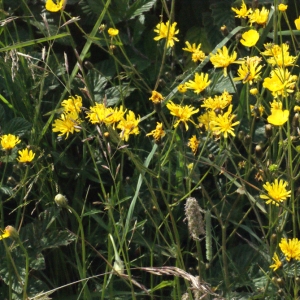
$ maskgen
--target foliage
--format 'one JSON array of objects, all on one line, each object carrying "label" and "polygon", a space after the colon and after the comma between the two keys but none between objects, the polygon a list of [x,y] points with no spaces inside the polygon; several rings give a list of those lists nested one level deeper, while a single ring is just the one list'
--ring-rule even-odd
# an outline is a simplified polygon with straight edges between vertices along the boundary
[{"label": "foliage", "polygon": [[[135,0],[63,0],[52,3],[57,12],[46,11],[44,1],[11,1],[0,2],[1,25],[0,64],[0,176],[0,250],[2,261],[0,268],[0,297],[5,299],[139,299],[163,297],[167,299],[298,299],[300,283],[299,198],[299,76],[299,29],[297,23],[299,4],[296,0],[289,1],[287,8],[276,0],[260,1],[204,0],[179,1]],[[8,133],[16,143],[11,150],[2,140]],[[19,159],[25,149],[35,156],[25,155],[26,163]]]}]

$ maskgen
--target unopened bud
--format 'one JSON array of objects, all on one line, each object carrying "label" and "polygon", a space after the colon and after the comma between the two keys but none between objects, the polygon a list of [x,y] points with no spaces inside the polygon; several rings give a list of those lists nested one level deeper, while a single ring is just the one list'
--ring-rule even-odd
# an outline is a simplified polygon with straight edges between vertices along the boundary
[{"label": "unopened bud", "polygon": [[238,138],[241,140],[243,140],[245,136],[245,132],[241,130],[241,131],[238,132]]},{"label": "unopened bud", "polygon": [[292,126],[295,128],[299,127],[299,113],[295,113],[295,114],[292,120]]},{"label": "unopened bud", "polygon": [[266,124],[265,127],[265,133],[267,138],[270,138],[272,135],[272,125],[270,124]]},{"label": "unopened bud", "polygon": [[251,136],[248,134],[244,137],[244,141],[245,145],[250,145],[251,141]]},{"label": "unopened bud", "polygon": [[261,158],[263,156],[263,152],[261,146],[260,145],[256,145],[255,150],[255,154],[257,158]]},{"label": "unopened bud", "polygon": [[281,278],[277,278],[276,282],[279,286],[283,286],[284,284],[284,280]]},{"label": "unopened bud", "polygon": [[61,194],[57,194],[54,199],[55,203],[60,207],[66,208],[68,206],[68,202],[67,198],[63,195]]},{"label": "unopened bud", "polygon": [[89,61],[85,61],[84,63],[84,67],[89,70],[90,70],[94,69],[94,65]]},{"label": "unopened bud", "polygon": [[229,32],[226,26],[227,25],[223,25],[223,27],[222,25],[220,29],[221,31],[224,36],[228,36]]}]

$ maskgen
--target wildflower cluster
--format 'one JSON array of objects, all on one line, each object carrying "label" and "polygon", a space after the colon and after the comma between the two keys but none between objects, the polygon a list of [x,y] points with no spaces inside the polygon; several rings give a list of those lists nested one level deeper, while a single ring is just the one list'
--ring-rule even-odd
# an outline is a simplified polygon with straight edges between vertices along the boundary
[{"label": "wildflower cluster", "polygon": [[[136,118],[134,112],[125,110],[122,105],[116,108],[108,107],[102,103],[97,103],[93,106],[91,106],[89,110],[85,113],[85,117],[91,124],[95,124],[109,126],[113,129],[121,129],[120,138],[123,140],[128,141],[130,135],[134,134],[135,135],[139,134],[139,130],[138,125],[140,118]],[[81,117],[82,103],[82,98],[76,95],[75,97],[71,96],[68,100],[64,100],[61,105],[63,110],[63,112],[60,117],[54,121],[52,131],[55,132],[59,132],[58,136],[63,136],[67,139],[69,135],[82,130],[81,124],[85,120]],[[127,113],[125,117],[125,113]]]},{"label": "wildflower cluster", "polygon": [[[0,136],[0,141],[2,149],[8,153],[12,151],[21,141],[18,136],[17,136],[10,134],[7,134]],[[29,163],[34,159],[35,155],[32,150],[30,150],[27,148],[18,151],[19,157],[16,159],[21,163]]]},{"label": "wildflower cluster", "polygon": [[269,10],[264,7],[261,8],[261,10],[257,8],[257,9],[254,10],[250,8],[248,10],[244,0],[242,2],[241,8],[240,9],[236,8],[232,8],[232,10],[236,13],[236,17],[239,18],[247,19],[248,17],[248,21],[251,26],[255,23],[261,26],[265,26],[268,20],[269,14]]}]

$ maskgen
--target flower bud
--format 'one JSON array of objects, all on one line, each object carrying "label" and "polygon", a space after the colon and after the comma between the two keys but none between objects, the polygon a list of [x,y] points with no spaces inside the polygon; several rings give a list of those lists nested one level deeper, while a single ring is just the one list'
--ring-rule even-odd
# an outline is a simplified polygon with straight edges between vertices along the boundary
[{"label": "flower bud", "polygon": [[272,125],[270,124],[266,124],[265,127],[265,133],[267,138],[270,138],[272,135]]},{"label": "flower bud", "polygon": [[248,134],[244,137],[244,141],[245,145],[250,145],[251,141],[251,136]]},{"label": "flower bud", "polygon": [[256,145],[255,149],[255,153],[256,157],[260,159],[263,155],[263,153],[262,149],[260,145]]},{"label": "flower bud", "polygon": [[241,131],[238,132],[238,138],[241,140],[243,140],[245,136],[245,132],[241,130]]},{"label": "flower bud", "polygon": [[223,25],[223,27],[222,25],[220,29],[221,31],[224,36],[228,36],[229,32],[226,26],[227,25]]},{"label": "flower bud", "polygon": [[292,120],[292,126],[295,128],[299,127],[299,113],[295,113],[295,114]]},{"label": "flower bud", "polygon": [[284,280],[281,278],[277,278],[276,282],[279,286],[283,286],[284,284]]},{"label": "flower bud", "polygon": [[90,70],[94,69],[94,65],[89,61],[85,61],[84,63],[84,67],[89,70]]},{"label": "flower bud", "polygon": [[7,225],[4,231],[4,236],[6,235],[8,237],[12,238],[14,240],[18,240],[19,238],[19,234],[16,229],[12,226],[8,225],[8,227]]},{"label": "flower bud", "polygon": [[61,194],[57,194],[54,199],[55,203],[60,207],[66,208],[68,206],[68,202],[67,198],[63,195]]}]

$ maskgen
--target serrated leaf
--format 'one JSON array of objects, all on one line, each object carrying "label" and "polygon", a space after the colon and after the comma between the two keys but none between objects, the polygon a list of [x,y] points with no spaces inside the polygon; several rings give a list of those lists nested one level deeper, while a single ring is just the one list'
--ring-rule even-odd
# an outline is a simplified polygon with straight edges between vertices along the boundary
[{"label": "serrated leaf", "polygon": [[231,31],[235,26],[235,19],[233,11],[231,10],[232,0],[223,0],[216,3],[215,3],[210,6],[212,12],[211,15],[214,21],[214,26],[215,24],[220,31],[220,29],[219,28],[224,25]]},{"label": "serrated leaf", "polygon": [[150,10],[156,2],[158,0],[139,0],[135,2],[133,3],[135,4],[131,5],[131,6],[126,14],[126,15],[128,19],[132,19],[137,16],[141,15],[141,14]]},{"label": "serrated leaf", "polygon": [[121,97],[124,98],[125,98],[131,94],[135,89],[135,88],[124,85],[120,86],[115,86],[105,90],[105,94],[107,98],[107,105],[110,106],[114,105],[120,101]]},{"label": "serrated leaf", "polygon": [[25,133],[31,129],[32,125],[31,123],[24,119],[20,117],[18,117],[11,119],[11,120],[4,124],[0,124],[2,125],[2,130],[4,134],[12,134],[20,136],[24,135]]}]

